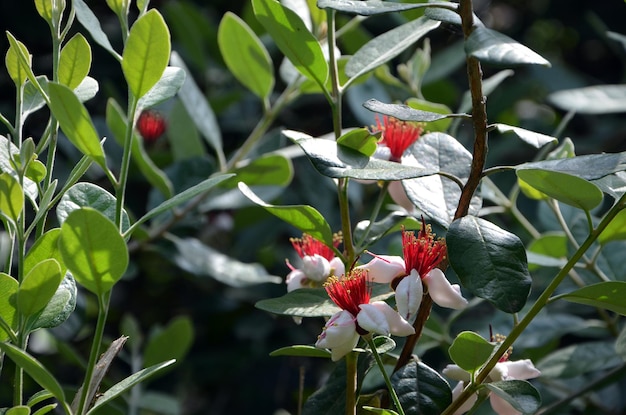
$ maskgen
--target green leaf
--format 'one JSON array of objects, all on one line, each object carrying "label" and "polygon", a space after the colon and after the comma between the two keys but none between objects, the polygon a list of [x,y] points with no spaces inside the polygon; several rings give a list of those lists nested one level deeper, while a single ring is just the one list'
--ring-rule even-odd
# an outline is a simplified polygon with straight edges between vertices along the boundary
[{"label": "green leaf", "polygon": [[[173,188],[169,179],[165,173],[158,168],[150,158],[143,147],[141,138],[133,131],[131,147],[131,156],[134,162],[149,183],[161,192],[167,198],[171,197],[173,193]],[[122,145],[128,126],[127,120],[122,110],[117,102],[112,98],[107,101],[106,116],[106,121],[116,140]],[[150,95],[146,94],[144,98]]]},{"label": "green leaf", "polygon": [[397,27],[373,39],[360,48],[349,60],[345,70],[347,75],[354,78],[366,73],[387,62],[397,56],[420,39],[422,37],[439,26],[440,22],[429,19],[425,17],[421,17]]},{"label": "green leaf", "polygon": [[470,216],[466,216],[452,222],[446,236],[450,264],[459,277],[463,287],[467,288],[476,296],[486,299],[499,309],[508,313],[514,313],[520,311],[526,302],[531,288],[531,280],[528,270],[525,249],[520,239],[515,235],[481,218]]},{"label": "green leaf", "polygon": [[13,176],[8,173],[0,173],[0,211],[5,215],[14,221],[17,221],[21,213],[24,206],[24,194],[19,183]]},{"label": "green leaf", "polygon": [[502,66],[512,66],[530,64],[541,65],[551,67],[550,62],[527,47],[519,43],[507,36],[484,26],[476,26],[466,41],[465,48],[467,55],[475,57],[482,62]]},{"label": "green leaf", "polygon": [[37,160],[31,160],[28,165],[27,169],[24,175],[37,183],[43,181],[46,175],[47,170],[45,166],[41,161]]},{"label": "green leaf", "polygon": [[[404,154],[410,153],[414,157],[413,167],[433,172],[444,172],[452,175],[464,182],[468,179],[472,156],[465,147],[452,136],[442,133],[429,133],[419,138]],[[405,191],[410,201],[427,216],[447,229],[454,217],[461,191],[459,185],[450,179],[441,175],[430,175],[430,176],[401,181]],[[482,204],[480,196],[476,195],[471,199],[470,214],[477,214]]]},{"label": "green leaf", "polygon": [[449,386],[446,380],[434,370],[423,363],[414,359],[394,373],[391,378],[391,382],[395,389],[405,414],[410,415],[439,415],[452,401],[452,394]]},{"label": "green leaf", "polygon": [[58,238],[60,234],[60,228],[53,228],[40,236],[29,250],[25,258],[24,265],[24,272],[27,273],[31,271],[34,267],[36,265],[46,259],[52,258],[56,260],[61,267],[62,274],[64,274],[65,270],[60,252],[58,248]]},{"label": "green leaf", "polygon": [[375,99],[370,99],[363,104],[364,107],[374,112],[391,116],[400,120],[416,122],[430,122],[452,117],[470,117],[466,114],[443,114],[415,109],[407,105],[399,104],[389,104],[383,103]]},{"label": "green leaf", "polygon": [[262,207],[270,213],[290,224],[294,226],[304,233],[308,234],[332,248],[333,246],[333,235],[330,227],[323,216],[313,207],[305,205],[279,206],[271,205],[266,203],[255,195],[246,184],[239,182],[239,190],[249,199],[256,204]]},{"label": "green leaf", "polygon": [[573,378],[588,373],[616,367],[623,364],[622,360],[616,352],[615,347],[614,340],[609,341],[596,341],[584,343],[580,343],[559,349],[546,356],[537,363],[537,367],[541,372],[541,376],[547,378],[558,378],[562,379]]},{"label": "green leaf", "polygon": [[301,147],[316,169],[323,175],[334,178],[352,178],[366,180],[399,180],[436,174],[436,170],[430,170],[419,167],[408,166],[388,161],[369,157],[360,152],[345,146],[340,146],[333,140],[315,138],[299,132],[288,130],[281,132]]},{"label": "green leaf", "polygon": [[[23,94],[24,94],[22,106],[22,114],[25,118],[32,113],[37,111],[45,105],[44,97],[40,94],[39,90],[34,86],[30,80],[27,80],[25,85]],[[40,85],[44,83],[47,84],[47,78],[42,75],[36,78]]]},{"label": "green leaf", "polygon": [[63,389],[51,373],[37,360],[26,352],[9,343],[0,343],[0,348],[15,364],[21,368],[36,382],[42,387],[52,393],[57,400],[67,409],[67,413],[70,413],[65,400]]},{"label": "green leaf", "polygon": [[31,411],[30,412],[30,407],[22,405],[18,406],[15,406],[11,408],[6,411],[5,415],[30,415]]},{"label": "green leaf", "polygon": [[529,382],[522,380],[507,380],[503,381],[493,382],[484,384],[490,391],[505,400],[518,411],[524,414],[534,414],[541,406],[541,397],[539,393]]},{"label": "green leaf", "polygon": [[236,188],[239,182],[243,182],[250,186],[287,186],[291,181],[293,177],[293,166],[290,160],[282,155],[269,153],[250,161],[250,163],[231,171],[236,175],[222,185],[229,188]]},{"label": "green leaf", "polygon": [[89,72],[91,65],[92,57],[91,52],[91,48],[89,44],[82,34],[76,33],[65,45],[61,51],[58,70],[59,82],[67,86],[71,89],[75,89],[83,80]]},{"label": "green leaf", "polygon": [[502,133],[506,133],[511,132],[521,139],[525,142],[531,145],[536,148],[540,148],[545,145],[549,143],[557,143],[557,138],[521,128],[499,123],[493,125],[498,132]]},{"label": "green leaf", "polygon": [[226,65],[235,78],[261,99],[267,99],[274,88],[274,77],[272,60],[264,46],[249,26],[240,18],[232,12],[227,12],[222,18],[218,30],[218,43],[221,53]]},{"label": "green leaf", "polygon": [[489,358],[493,352],[495,345],[484,339],[476,333],[469,331],[459,333],[448,350],[451,358],[460,368],[468,372],[474,372],[480,368]]},{"label": "green leaf", "polygon": [[304,23],[295,12],[274,0],[252,0],[253,11],[257,19],[270,35],[280,50],[290,61],[301,74],[314,81],[323,88],[327,79],[329,70],[328,63],[324,55],[320,44],[313,34],[309,31]]},{"label": "green leaf", "polygon": [[421,225],[415,218],[402,211],[392,211],[389,215],[370,225],[370,220],[359,221],[354,228],[353,234],[355,240],[359,245],[366,246],[370,245],[391,233],[400,231],[403,226],[407,229],[419,229]]},{"label": "green leaf", "polygon": [[312,346],[304,345],[296,345],[292,346],[285,347],[275,350],[270,353],[271,357],[281,356],[311,357],[329,358],[327,359],[331,359],[331,354],[329,351]]},{"label": "green leaf", "polygon": [[[527,252],[529,264],[529,270],[535,270],[539,268],[537,265],[544,266],[550,266],[561,267],[565,265],[567,254],[568,256],[568,243],[566,235],[561,232],[548,233],[543,234],[528,245]],[[530,265],[535,263],[535,267]]]},{"label": "green leaf", "polygon": [[551,197],[569,205],[588,211],[599,205],[603,199],[603,193],[597,186],[586,180],[570,174],[545,170],[524,168],[516,170],[517,176],[525,182],[537,190]]},{"label": "green leaf", "polygon": [[340,146],[346,147],[357,151],[364,155],[370,157],[376,152],[378,138],[370,133],[367,128],[359,128],[347,132],[337,139],[337,144]]},{"label": "green leaf", "polygon": [[165,68],[163,74],[159,80],[138,102],[138,109],[149,108],[157,105],[175,96],[185,82],[186,76],[185,71],[181,68],[170,66]]},{"label": "green leaf", "polygon": [[52,403],[52,404],[45,405],[36,410],[32,415],[44,415],[50,412],[55,409],[58,405],[56,403]]},{"label": "green leaf", "polygon": [[595,180],[614,173],[626,170],[626,151],[621,153],[603,154],[595,154],[564,158],[535,162],[524,163],[516,167],[519,169],[537,169],[546,170],[564,173],[582,178],[588,180]]},{"label": "green leaf", "polygon": [[141,370],[126,378],[113,386],[104,393],[98,397],[93,406],[87,413],[87,415],[92,415],[101,406],[111,401],[130,389],[135,385],[144,381],[176,362],[172,360],[164,362],[160,363]]},{"label": "green leaf", "polygon": [[[93,208],[102,214],[112,222],[116,221],[116,198],[104,189],[94,184],[86,182],[82,182],[74,185],[63,195],[57,207],[57,217],[60,224],[64,223],[68,216],[74,211],[86,207]],[[122,216],[122,230],[129,229],[130,223],[127,212],[124,210]]]},{"label": "green leaf", "polygon": [[68,319],[75,309],[77,300],[77,289],[75,281],[71,274],[67,273],[61,282],[59,286],[51,299],[29,329],[32,331],[41,328],[53,328],[59,326]]},{"label": "green leaf", "polygon": [[71,212],[61,227],[61,234],[59,240],[59,246],[64,262],[78,283],[96,295],[101,295],[109,291],[124,273],[128,265],[128,251],[126,245],[115,224],[99,212],[89,207],[84,207]]},{"label": "green leaf", "polygon": [[410,108],[430,113],[440,114],[447,117],[439,120],[429,122],[427,128],[429,132],[446,132],[452,121],[452,120],[449,116],[452,112],[448,106],[416,98],[408,98],[406,103]]},{"label": "green leaf", "polygon": [[602,244],[606,244],[608,242],[618,240],[622,240],[626,239],[626,209],[623,209],[616,215],[598,237],[598,241]]},{"label": "green leaf", "polygon": [[180,100],[176,100],[172,106],[168,115],[168,125],[166,137],[169,143],[169,148],[175,161],[189,159],[206,154],[206,150],[203,142],[193,120]]},{"label": "green leaf", "polygon": [[566,300],[571,302],[593,306],[610,310],[622,315],[626,315],[626,304],[623,299],[626,298],[626,282],[620,281],[607,281],[586,286],[569,293],[559,295],[557,298]]},{"label": "green leaf", "polygon": [[121,57],[113,48],[107,36],[103,30],[97,17],[83,0],[71,0],[76,14],[77,19],[81,24],[90,34],[96,43],[101,46],[115,57],[119,61],[121,61]]},{"label": "green leaf", "polygon": [[[207,142],[217,153],[219,158],[223,158],[223,151],[222,138],[217,119],[206,98],[194,81],[192,77],[188,76],[185,81],[178,94],[178,98],[180,99],[196,126]],[[173,52],[171,58],[172,65],[182,68],[187,73],[191,73],[185,65],[181,57],[175,52]]]},{"label": "green leaf", "polygon": [[277,284],[282,282],[282,278],[268,274],[264,267],[257,263],[243,263],[210,247],[203,244],[198,239],[192,238],[181,239],[173,237],[169,237],[176,244],[177,252],[172,255],[172,260],[181,268],[196,275],[203,276],[209,276],[231,287],[245,287],[265,283],[273,283]]},{"label": "green leaf", "polygon": [[[10,328],[16,329],[18,321],[17,316],[17,293],[19,288],[19,284],[16,279],[7,274],[0,272],[0,317]],[[9,334],[0,325],[0,341],[4,341],[9,339]]]},{"label": "green leaf", "polygon": [[32,316],[43,309],[49,302],[57,290],[63,277],[59,264],[55,259],[46,259],[34,266],[30,272],[25,276],[19,287],[17,302],[19,311],[23,316],[28,317]]},{"label": "green leaf", "polygon": [[[483,81],[483,95],[488,96],[501,85],[502,82],[514,74],[514,71],[510,69],[506,69],[501,71],[500,71],[488,78]],[[468,89],[462,96],[458,111],[463,112],[471,111],[472,107],[471,94]]]},{"label": "green leaf", "polygon": [[156,9],[152,9],[137,20],[131,27],[127,41],[124,48],[122,63],[122,69],[130,90],[137,99],[145,95],[161,78],[169,62],[171,45],[169,29],[160,13]]},{"label": "green leaf", "polygon": [[[13,40],[5,56],[5,64],[10,77],[18,87],[24,84],[28,77],[28,72],[32,72],[30,65],[32,65],[32,55],[30,55],[28,50],[22,42],[18,41],[7,31],[7,35],[10,41]],[[20,58],[21,54],[28,64],[28,67]]]},{"label": "green leaf", "polygon": [[328,8],[343,12],[356,14],[364,16],[368,16],[392,12],[397,12],[409,10],[416,8],[427,7],[444,7],[455,11],[458,7],[458,3],[446,2],[412,3],[397,3],[389,1],[371,0],[366,2],[351,0],[318,0],[317,6],[322,9]]},{"label": "green leaf", "polygon": [[599,85],[587,87],[564,90],[551,93],[547,98],[550,103],[563,110],[568,111],[573,111],[584,114],[605,114],[626,112],[626,85]]},{"label": "green leaf", "polygon": [[60,126],[64,133],[68,138],[81,152],[89,157],[106,170],[106,162],[100,139],[87,110],[72,90],[64,85],[48,82],[48,90],[50,97],[50,107]]},{"label": "green leaf", "polygon": [[193,342],[194,336],[194,329],[191,320],[188,316],[180,316],[173,319],[167,326],[150,337],[144,351],[144,365],[149,366],[168,360],[174,360],[179,361],[183,359],[189,350]]},{"label": "green leaf", "polygon": [[340,310],[330,299],[324,289],[318,288],[302,288],[287,293],[280,297],[260,300],[255,305],[255,307],[274,314],[295,316],[302,317],[328,317]]}]

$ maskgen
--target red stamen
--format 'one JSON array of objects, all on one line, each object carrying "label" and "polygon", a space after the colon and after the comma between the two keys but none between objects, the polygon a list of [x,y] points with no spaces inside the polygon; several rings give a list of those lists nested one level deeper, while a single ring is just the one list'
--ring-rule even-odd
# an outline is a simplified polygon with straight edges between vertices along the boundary
[{"label": "red stamen", "polygon": [[[305,256],[311,256],[317,254],[329,261],[333,259],[335,255],[334,251],[329,247],[320,241],[307,234],[303,234],[302,238],[290,238],[290,242],[301,258]],[[341,233],[333,234],[333,244],[336,249],[342,241],[342,237]]]},{"label": "red stamen", "polygon": [[360,269],[355,269],[346,276],[342,278],[331,276],[324,285],[329,296],[336,305],[349,312],[355,317],[360,311],[359,305],[364,304],[369,304],[371,296],[371,287],[368,282],[367,278],[367,271]]},{"label": "red stamen", "polygon": [[391,155],[391,161],[400,162],[403,154],[419,137],[422,131],[422,127],[418,124],[399,120],[395,118],[384,115],[383,118],[383,125],[381,125],[378,115],[376,118],[377,127],[382,133],[382,137],[381,144],[385,145],[390,149]]},{"label": "red stamen", "polygon": [[414,232],[402,230],[403,253],[407,274],[414,268],[422,278],[425,276],[445,259],[447,254],[447,248],[445,242],[442,238],[435,240],[430,225],[426,225],[422,218],[422,228],[419,232],[416,238]]}]

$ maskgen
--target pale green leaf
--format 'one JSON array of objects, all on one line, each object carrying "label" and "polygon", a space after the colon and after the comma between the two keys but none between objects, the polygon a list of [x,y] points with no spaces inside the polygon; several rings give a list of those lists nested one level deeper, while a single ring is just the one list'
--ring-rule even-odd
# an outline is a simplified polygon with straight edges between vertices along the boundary
[{"label": "pale green leaf", "polygon": [[80,85],[89,72],[91,65],[92,57],[91,52],[91,48],[89,44],[82,34],[76,33],[65,45],[61,51],[58,70],[59,82],[67,86],[71,89],[74,89]]}]

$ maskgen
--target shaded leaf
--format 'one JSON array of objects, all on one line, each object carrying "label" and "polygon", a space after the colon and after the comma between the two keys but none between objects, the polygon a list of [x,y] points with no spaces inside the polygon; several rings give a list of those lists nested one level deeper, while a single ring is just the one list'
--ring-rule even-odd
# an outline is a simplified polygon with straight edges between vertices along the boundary
[{"label": "shaded leaf", "polygon": [[64,277],[53,296],[29,329],[34,330],[41,328],[54,328],[66,321],[75,309],[77,300],[77,289],[75,281],[70,273],[66,273]]},{"label": "shaded leaf", "polygon": [[541,406],[541,397],[539,393],[529,382],[522,380],[508,380],[488,383],[484,386],[492,392],[505,400],[518,411],[525,414],[534,414]]},{"label": "shaded leaf", "polygon": [[337,139],[337,144],[357,151],[364,155],[370,157],[376,152],[378,138],[370,133],[367,128],[359,128],[348,131]]},{"label": "shaded leaf", "polygon": [[536,366],[541,372],[542,377],[551,378],[572,378],[587,373],[615,367],[622,364],[622,360],[615,350],[614,340],[609,341],[597,341],[577,344],[559,349],[546,356],[538,362]]},{"label": "shaded leaf", "polygon": [[483,26],[476,26],[466,41],[465,46],[465,50],[468,55],[476,58],[482,62],[503,66],[514,66],[528,64],[534,64],[546,66],[551,66],[549,62],[535,52],[505,35],[496,31]]},{"label": "shaded leaf", "polygon": [[452,394],[449,386],[446,380],[434,370],[423,363],[413,359],[406,365],[394,373],[391,378],[391,382],[394,387],[406,415],[439,415],[452,401]]},{"label": "shaded leaf", "polygon": [[185,356],[189,350],[193,342],[194,336],[194,329],[191,319],[187,316],[180,316],[175,318],[164,328],[158,331],[148,339],[143,355],[144,361],[144,365],[151,366],[169,360],[181,361]]},{"label": "shaded leaf", "polygon": [[295,345],[293,346],[285,347],[275,350],[270,353],[270,356],[274,357],[277,356],[287,356],[308,357],[312,357],[331,358],[331,354],[329,351],[312,346],[304,345]]},{"label": "shaded leaf", "polygon": [[567,111],[573,111],[584,114],[602,114],[626,112],[626,85],[598,85],[594,86],[580,88],[557,91],[550,94],[547,98],[549,102],[561,109]]},{"label": "shaded leaf", "polygon": [[517,166],[517,169],[539,169],[560,172],[579,177],[586,180],[592,180],[599,179],[610,174],[626,170],[626,152],[619,153],[595,154],[571,157],[542,161],[525,163]]},{"label": "shaded leaf", "polygon": [[607,281],[586,286],[569,293],[560,295],[557,297],[571,302],[593,306],[610,310],[622,315],[626,315],[626,304],[623,299],[626,298],[626,282],[620,281]]}]

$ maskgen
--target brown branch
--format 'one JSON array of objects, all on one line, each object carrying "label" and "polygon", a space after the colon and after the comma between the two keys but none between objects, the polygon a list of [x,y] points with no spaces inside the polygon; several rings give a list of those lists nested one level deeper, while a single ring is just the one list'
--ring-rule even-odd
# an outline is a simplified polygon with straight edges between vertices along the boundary
[{"label": "brown branch", "polygon": [[395,372],[411,361],[415,345],[420,337],[426,322],[430,314],[432,306],[432,300],[429,294],[427,292],[423,297],[413,326],[415,330],[415,333],[407,338],[400,355],[395,365],[394,372]]}]

